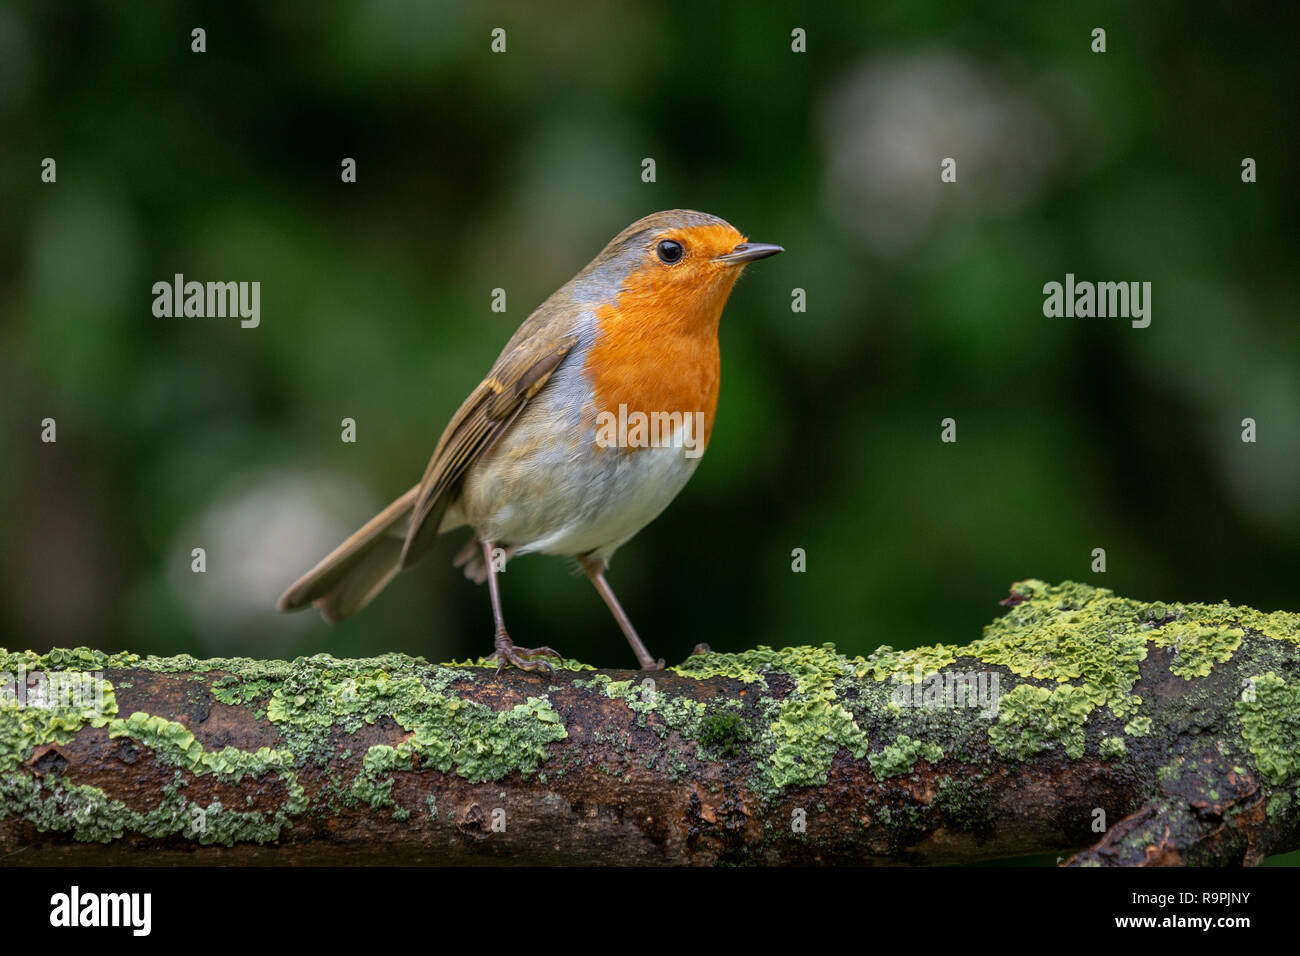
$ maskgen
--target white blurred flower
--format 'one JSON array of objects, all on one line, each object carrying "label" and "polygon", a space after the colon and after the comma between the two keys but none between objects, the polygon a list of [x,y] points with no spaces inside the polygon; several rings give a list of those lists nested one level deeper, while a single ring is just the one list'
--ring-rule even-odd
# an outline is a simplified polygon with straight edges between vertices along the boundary
[{"label": "white blurred flower", "polygon": [[[1037,195],[1060,160],[1060,137],[1050,114],[1029,94],[1016,89],[989,68],[951,51],[867,58],[830,96],[822,109],[821,130],[827,154],[826,201],[833,215],[878,255],[893,257],[912,251],[925,240],[944,213],[969,218],[1012,212]],[[957,183],[940,181],[940,164],[946,157],[957,160]]]},{"label": "white blurred flower", "polygon": [[[313,614],[278,615],[274,607],[281,592],[360,526],[366,516],[378,510],[376,501],[357,483],[329,475],[291,471],[251,471],[238,477],[212,500],[206,509],[180,530],[169,551],[177,558],[170,566],[169,583],[182,606],[188,610],[200,639],[211,652],[225,654],[246,644],[241,635],[292,645],[298,632],[312,621]],[[204,574],[192,571],[192,549],[204,548],[206,567]]]}]

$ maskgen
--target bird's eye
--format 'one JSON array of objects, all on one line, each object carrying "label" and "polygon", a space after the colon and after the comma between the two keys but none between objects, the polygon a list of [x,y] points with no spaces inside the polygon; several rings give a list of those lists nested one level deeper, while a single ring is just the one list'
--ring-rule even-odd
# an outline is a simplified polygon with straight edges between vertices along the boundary
[{"label": "bird's eye", "polygon": [[661,262],[670,265],[675,264],[683,258],[684,252],[684,248],[681,243],[671,240],[663,240],[658,243],[657,248],[657,255]]}]

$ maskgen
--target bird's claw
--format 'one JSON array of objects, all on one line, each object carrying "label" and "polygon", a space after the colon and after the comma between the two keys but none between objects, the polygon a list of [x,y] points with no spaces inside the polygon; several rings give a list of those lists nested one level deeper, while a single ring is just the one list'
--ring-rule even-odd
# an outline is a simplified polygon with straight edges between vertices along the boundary
[{"label": "bird's claw", "polygon": [[490,661],[496,660],[498,675],[508,661],[521,670],[554,673],[554,667],[548,661],[535,659],[549,657],[562,660],[562,655],[550,647],[526,648],[518,647],[504,634],[499,634],[496,639],[495,652],[486,659]]}]

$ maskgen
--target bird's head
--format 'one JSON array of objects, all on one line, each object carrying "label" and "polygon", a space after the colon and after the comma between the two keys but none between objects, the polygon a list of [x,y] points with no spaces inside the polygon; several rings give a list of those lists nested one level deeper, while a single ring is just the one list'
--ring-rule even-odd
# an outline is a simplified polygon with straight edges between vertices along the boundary
[{"label": "bird's head", "polygon": [[747,263],[783,252],[782,246],[748,241],[735,227],[719,217],[692,210],[677,209],[654,213],[625,228],[577,278],[595,297],[607,301],[622,297],[624,304],[668,314],[695,314],[715,324],[731,288]]}]

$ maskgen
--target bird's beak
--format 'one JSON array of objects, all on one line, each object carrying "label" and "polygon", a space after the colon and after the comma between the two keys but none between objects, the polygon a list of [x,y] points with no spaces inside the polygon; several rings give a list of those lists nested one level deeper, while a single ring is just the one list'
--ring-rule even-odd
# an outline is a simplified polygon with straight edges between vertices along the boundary
[{"label": "bird's beak", "polygon": [[715,257],[714,262],[735,265],[742,265],[749,262],[769,257],[784,251],[783,247],[773,244],[749,242],[744,242],[735,247],[730,253]]}]

